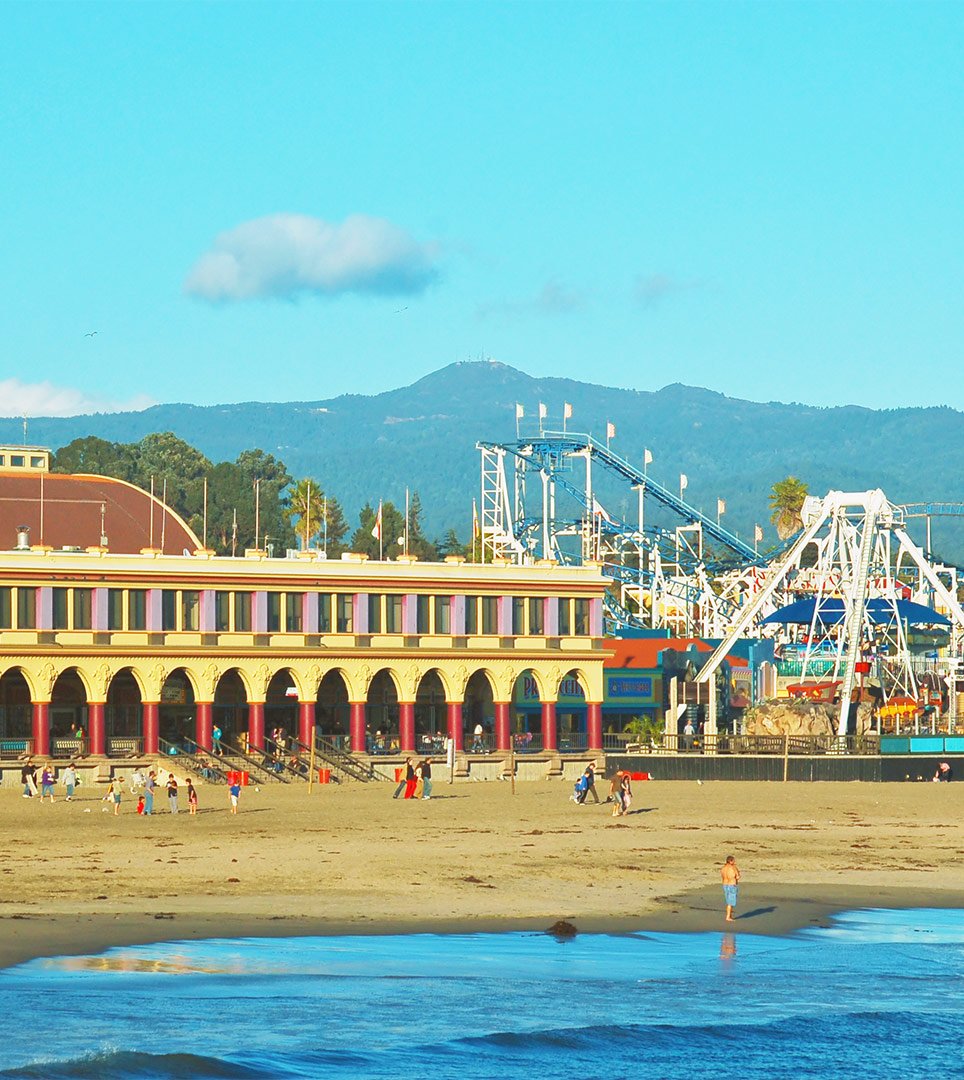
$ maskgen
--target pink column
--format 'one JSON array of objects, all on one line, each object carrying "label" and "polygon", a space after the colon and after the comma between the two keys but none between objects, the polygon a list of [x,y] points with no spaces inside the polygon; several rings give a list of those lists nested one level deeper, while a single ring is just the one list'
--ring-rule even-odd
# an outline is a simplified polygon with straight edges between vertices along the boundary
[{"label": "pink column", "polygon": [[399,729],[400,751],[405,752],[411,752],[415,750],[415,707],[413,702],[399,703]]},{"label": "pink column", "polygon": [[312,729],[315,724],[315,701],[302,701],[299,706],[299,740],[302,745],[310,747]]},{"label": "pink column", "polygon": [[495,702],[494,707],[495,749],[500,750],[511,750],[510,713],[510,703]]},{"label": "pink column", "polygon": [[248,746],[261,751],[264,747],[264,702],[248,702]]},{"label": "pink column", "polygon": [[198,747],[209,752],[212,750],[213,702],[196,702],[196,725],[195,740]]},{"label": "pink column", "polygon": [[101,702],[88,702],[88,727],[90,754],[94,756],[105,756],[106,752],[105,719],[105,704]]},{"label": "pink column", "polygon": [[602,731],[602,703],[587,703],[587,741],[589,750],[602,750],[603,746]]},{"label": "pink column", "polygon": [[557,750],[556,702],[543,702],[541,706],[542,736],[543,750]]},{"label": "pink column", "polygon": [[461,702],[448,702],[447,707],[447,721],[448,737],[453,740],[456,753],[464,749],[463,735],[463,706]]},{"label": "pink column", "polygon": [[49,730],[49,702],[34,702],[32,713],[32,727],[33,755],[48,757],[50,751]]},{"label": "pink column", "polygon": [[366,736],[366,702],[352,702],[349,707],[350,711],[349,715],[351,748],[354,753],[367,753]]},{"label": "pink column", "polygon": [[144,754],[157,754],[159,750],[159,702],[142,702],[142,733],[144,750]]}]

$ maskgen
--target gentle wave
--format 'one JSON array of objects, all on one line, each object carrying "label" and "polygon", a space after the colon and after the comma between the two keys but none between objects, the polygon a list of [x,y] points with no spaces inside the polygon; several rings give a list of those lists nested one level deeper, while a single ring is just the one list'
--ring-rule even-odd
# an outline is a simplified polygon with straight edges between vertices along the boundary
[{"label": "gentle wave", "polygon": [[81,1080],[86,1077],[95,1080],[178,1080],[206,1080],[210,1078],[229,1078],[233,1080],[265,1080],[276,1075],[274,1069],[253,1067],[215,1057],[209,1057],[187,1053],[156,1054],[127,1051],[103,1051],[61,1061],[46,1059],[17,1068],[0,1072],[0,1076],[28,1080]]}]

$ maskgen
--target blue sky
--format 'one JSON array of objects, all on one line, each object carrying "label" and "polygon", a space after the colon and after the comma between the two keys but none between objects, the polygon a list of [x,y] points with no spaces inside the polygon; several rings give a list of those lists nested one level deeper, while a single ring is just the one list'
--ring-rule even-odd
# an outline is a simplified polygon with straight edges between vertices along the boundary
[{"label": "blue sky", "polygon": [[314,399],[398,387],[453,361],[489,356],[527,371],[647,390],[679,381],[750,399],[872,405],[964,404],[964,248],[964,64],[964,6],[957,4],[661,4],[465,3],[319,4],[7,3],[0,10],[0,196],[3,207],[0,414],[71,412],[152,402]]}]

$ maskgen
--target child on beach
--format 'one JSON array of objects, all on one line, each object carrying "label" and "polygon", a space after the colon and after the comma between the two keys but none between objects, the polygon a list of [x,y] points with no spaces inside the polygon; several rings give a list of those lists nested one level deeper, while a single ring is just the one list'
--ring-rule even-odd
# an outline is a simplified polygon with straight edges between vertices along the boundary
[{"label": "child on beach", "polygon": [[138,796],[138,801],[136,807],[136,813],[143,816],[145,807],[145,798],[143,794]]},{"label": "child on beach", "polygon": [[40,799],[42,804],[45,797],[49,796],[50,802],[54,803],[54,793],[55,773],[52,764],[48,763],[43,767],[41,778],[41,790]]},{"label": "child on beach", "polygon": [[106,793],[103,800],[113,807],[113,812],[116,817],[119,814],[121,802],[121,794],[123,783],[122,777],[115,777],[110,782]]},{"label": "child on beach", "polygon": [[166,787],[169,800],[170,811],[173,815],[178,813],[178,786],[177,781],[173,774],[169,774]]},{"label": "child on beach", "polygon": [[198,798],[196,790],[193,785],[193,783],[189,778],[187,786],[187,792],[189,807],[189,812],[191,816],[196,815],[198,804]]},{"label": "child on beach", "polygon": [[241,785],[236,781],[230,785],[229,790],[231,805],[231,814],[237,814],[239,797],[241,792]]}]

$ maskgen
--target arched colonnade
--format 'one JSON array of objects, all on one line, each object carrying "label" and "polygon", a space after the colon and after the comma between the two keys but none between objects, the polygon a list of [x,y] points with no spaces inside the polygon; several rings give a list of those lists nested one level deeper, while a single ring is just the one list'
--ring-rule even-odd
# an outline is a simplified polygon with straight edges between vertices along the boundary
[{"label": "arched colonnade", "polygon": [[[32,753],[41,756],[70,753],[70,741],[83,731],[83,751],[98,756],[117,746],[157,754],[161,741],[191,743],[210,751],[215,725],[227,741],[261,749],[276,727],[307,744],[312,729],[357,753],[438,751],[445,737],[454,739],[456,750],[472,750],[478,725],[484,729],[486,749],[537,748],[547,751],[602,748],[602,659],[567,666],[566,661],[448,660],[427,657],[414,661],[345,658],[323,665],[314,660],[272,661],[237,657],[93,660],[67,659],[59,666],[49,659],[7,657],[0,665],[0,740],[28,740]],[[561,729],[557,708],[568,710]],[[526,709],[518,708],[523,685]],[[573,685],[580,699],[572,705]],[[560,691],[570,704],[560,706]]]}]

